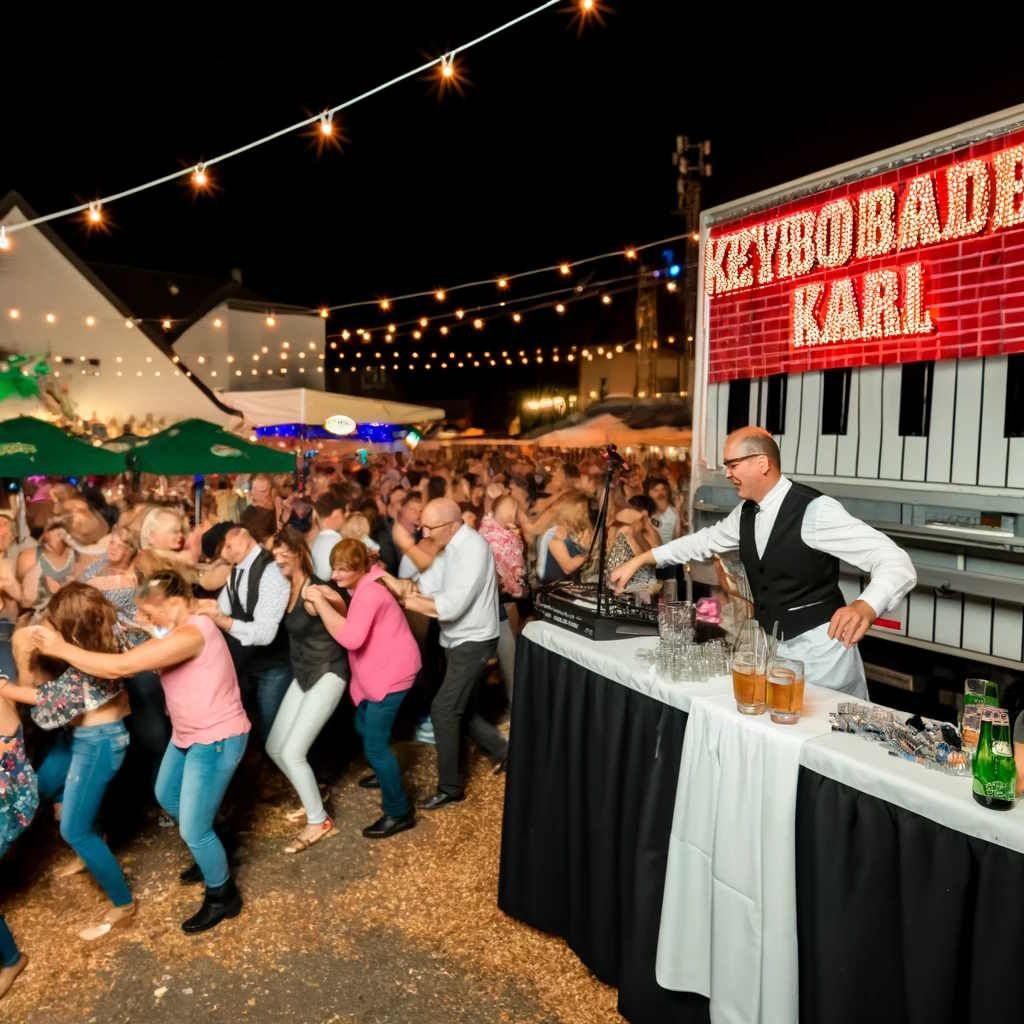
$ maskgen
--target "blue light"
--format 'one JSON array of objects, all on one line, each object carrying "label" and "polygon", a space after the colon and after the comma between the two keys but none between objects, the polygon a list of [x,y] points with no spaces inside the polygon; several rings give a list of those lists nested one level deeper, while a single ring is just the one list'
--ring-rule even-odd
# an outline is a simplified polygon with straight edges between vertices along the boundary
[{"label": "blue light", "polygon": [[680,265],[676,264],[671,264],[668,270],[669,276],[673,278],[678,277],[681,271]]}]

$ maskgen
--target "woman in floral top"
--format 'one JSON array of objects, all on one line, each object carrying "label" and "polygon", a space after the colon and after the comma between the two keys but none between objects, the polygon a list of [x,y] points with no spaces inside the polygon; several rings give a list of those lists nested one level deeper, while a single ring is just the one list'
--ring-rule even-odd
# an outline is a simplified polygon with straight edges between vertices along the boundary
[{"label": "woman in floral top", "polygon": [[[42,798],[52,800],[60,821],[60,834],[76,853],[109,898],[111,906],[100,921],[78,933],[86,941],[98,940],[113,928],[130,921],[136,907],[121,868],[97,827],[97,818],[107,787],[124,762],[129,740],[124,718],[129,714],[128,697],[120,680],[99,679],[57,662],[30,654],[27,629],[14,634],[14,651],[20,681],[34,681],[35,685],[16,685],[0,680],[0,696],[31,705],[33,721],[45,730],[60,730],[57,740],[39,768],[38,788]],[[95,588],[79,582],[65,584],[52,598],[47,609],[47,622],[70,642],[77,643],[88,649],[113,653],[122,647],[115,608]]]},{"label": "woman in floral top", "polygon": [[[20,719],[15,704],[0,697],[0,858],[7,848],[30,824],[37,808],[38,800],[36,777],[26,756]],[[27,957],[21,953],[4,919],[0,915],[0,999],[5,995],[27,962]]]}]

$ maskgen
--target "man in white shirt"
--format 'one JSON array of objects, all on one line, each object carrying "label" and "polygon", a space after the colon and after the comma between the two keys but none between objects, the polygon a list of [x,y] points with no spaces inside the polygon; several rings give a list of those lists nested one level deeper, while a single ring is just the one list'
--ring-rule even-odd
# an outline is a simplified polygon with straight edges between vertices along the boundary
[{"label": "man in white shirt", "polygon": [[[779,654],[804,661],[806,681],[867,699],[863,666],[856,645],[877,617],[901,601],[916,585],[916,573],[909,556],[888,537],[849,515],[839,502],[781,475],[779,450],[770,434],[758,427],[747,427],[728,435],[722,457],[726,475],[743,501],[724,519],[710,527],[638,555],[612,572],[609,582],[618,592],[641,565],[665,565],[707,560],[715,553],[739,550],[755,602],[754,616],[769,634],[776,620],[781,628]],[[838,586],[839,560],[855,566],[872,577],[864,592],[848,606]]]},{"label": "man in white shirt", "polygon": [[281,573],[269,551],[259,545],[245,527],[237,526],[227,530],[219,556],[232,567],[228,582],[221,590],[216,601],[200,601],[196,610],[206,615],[223,631],[233,658],[244,697],[251,703],[254,698],[261,738],[265,744],[280,705],[293,677],[289,656],[288,638],[282,624],[290,597],[290,583]]},{"label": "man in white shirt", "polygon": [[332,490],[328,490],[314,501],[314,505],[319,531],[311,546],[311,553],[315,574],[320,580],[329,581],[331,577],[330,553],[342,538],[340,531],[345,519],[345,508],[343,499]]},{"label": "man in white shirt", "polygon": [[430,708],[438,755],[438,791],[418,806],[431,811],[464,798],[464,779],[460,768],[461,726],[466,718],[469,736],[496,762],[496,772],[504,769],[508,743],[494,726],[472,711],[473,697],[491,657],[495,654],[499,632],[497,572],[490,547],[478,533],[463,522],[458,504],[444,497],[429,502],[422,512],[421,529],[442,551],[432,566],[419,577],[419,590],[409,581],[401,599],[406,608],[438,619],[447,663],[443,682]]}]

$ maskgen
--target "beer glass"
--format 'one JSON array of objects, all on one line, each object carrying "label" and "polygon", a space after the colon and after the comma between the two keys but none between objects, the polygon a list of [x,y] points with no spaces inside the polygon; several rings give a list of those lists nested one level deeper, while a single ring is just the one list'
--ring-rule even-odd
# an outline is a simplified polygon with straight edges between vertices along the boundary
[{"label": "beer glass", "polygon": [[770,666],[767,675],[767,699],[771,720],[778,724],[794,724],[799,721],[803,703],[805,682],[803,662],[795,659],[776,657]]},{"label": "beer glass", "polygon": [[767,649],[766,637],[755,620],[748,620],[742,627],[738,636],[732,659],[733,686],[737,709],[741,714],[760,715],[766,710],[766,671]]}]

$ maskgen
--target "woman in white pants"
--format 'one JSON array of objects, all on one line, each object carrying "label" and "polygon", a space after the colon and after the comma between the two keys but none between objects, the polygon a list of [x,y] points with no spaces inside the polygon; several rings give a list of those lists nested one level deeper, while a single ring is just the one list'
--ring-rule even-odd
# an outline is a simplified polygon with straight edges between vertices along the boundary
[{"label": "woman in white pants", "polygon": [[276,564],[291,584],[291,593],[284,621],[289,637],[294,678],[283,699],[267,740],[266,751],[291,783],[302,803],[307,825],[284,851],[297,853],[338,832],[327,813],[314,773],[308,762],[308,752],[322,729],[336,709],[345,691],[349,675],[347,655],[302,598],[303,589],[310,583],[324,583],[314,576],[311,555],[302,534],[287,525],[275,536],[273,550]]}]

